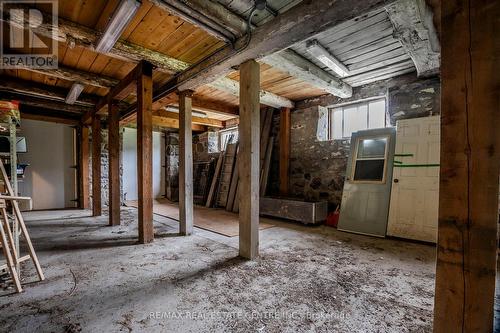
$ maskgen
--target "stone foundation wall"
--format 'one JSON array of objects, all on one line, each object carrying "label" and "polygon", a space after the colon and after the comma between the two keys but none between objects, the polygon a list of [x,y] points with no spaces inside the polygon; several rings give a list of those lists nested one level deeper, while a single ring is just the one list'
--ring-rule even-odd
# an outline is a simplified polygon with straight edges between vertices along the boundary
[{"label": "stone foundation wall", "polygon": [[173,133],[171,132],[166,134],[166,171],[165,175],[166,179],[166,186],[165,190],[167,199],[176,202],[179,198],[179,137],[178,133]]},{"label": "stone foundation wall", "polygon": [[[391,124],[395,126],[396,120],[428,116],[440,113],[440,78],[417,79],[415,73],[355,88],[350,99],[343,99],[330,95],[325,95],[320,97],[298,102],[291,114],[291,149],[289,187],[291,196],[309,200],[327,200],[333,207],[341,201],[348,158],[350,150],[350,140],[327,140],[327,107],[337,104],[352,102],[372,97],[385,96],[387,101],[388,115]],[[278,193],[279,176],[273,171],[268,195],[274,195]],[[279,170],[279,142],[273,152],[272,170]],[[273,132],[279,131],[279,116],[274,115],[278,120],[274,122]]]},{"label": "stone foundation wall", "polygon": [[[101,131],[101,198],[102,206],[104,207],[109,205],[108,195],[109,193],[109,181],[108,172],[109,168],[108,158],[109,154],[108,143],[108,130],[104,128]],[[89,164],[89,182],[90,190],[89,188],[90,198],[90,206],[92,206],[92,148],[92,133],[90,133]],[[123,180],[120,183],[120,200],[122,205],[124,204],[123,185]],[[120,153],[123,149],[123,131],[124,130],[120,129]],[[123,173],[123,164],[120,160],[120,179],[122,179]]]},{"label": "stone foundation wall", "polygon": [[219,137],[218,132],[209,131],[193,136],[193,161],[209,161],[213,154],[219,152],[218,143],[218,139]]}]

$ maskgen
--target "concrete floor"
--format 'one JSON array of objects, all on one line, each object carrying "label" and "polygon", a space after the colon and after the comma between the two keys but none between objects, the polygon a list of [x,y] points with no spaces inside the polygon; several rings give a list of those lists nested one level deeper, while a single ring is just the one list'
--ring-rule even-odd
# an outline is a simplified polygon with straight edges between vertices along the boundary
[{"label": "concrete floor", "polygon": [[[96,218],[86,217],[87,211],[30,212],[26,214],[29,229],[46,275],[45,282],[27,284],[23,294],[12,294],[12,289],[0,290],[0,332],[233,332],[304,332],[313,330],[323,332],[430,332],[432,325],[435,250],[433,246],[343,233],[328,227],[307,227],[291,223],[276,221],[276,227],[260,231],[260,259],[247,262],[237,257],[238,237],[230,238],[199,229],[190,237],[177,236],[177,222],[155,215],[156,241],[147,245],[137,245],[136,209],[125,207],[122,211],[124,226],[107,227],[107,217]],[[24,268],[26,282],[34,282],[36,275],[29,262]]]}]

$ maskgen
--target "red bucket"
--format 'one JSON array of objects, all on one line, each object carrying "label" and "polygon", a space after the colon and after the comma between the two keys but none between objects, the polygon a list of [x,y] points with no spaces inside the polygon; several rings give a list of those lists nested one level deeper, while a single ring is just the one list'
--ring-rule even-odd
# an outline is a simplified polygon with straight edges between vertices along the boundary
[{"label": "red bucket", "polygon": [[337,206],[337,208],[335,211],[328,214],[326,222],[326,225],[336,228],[339,220],[340,211],[339,210],[339,206]]}]

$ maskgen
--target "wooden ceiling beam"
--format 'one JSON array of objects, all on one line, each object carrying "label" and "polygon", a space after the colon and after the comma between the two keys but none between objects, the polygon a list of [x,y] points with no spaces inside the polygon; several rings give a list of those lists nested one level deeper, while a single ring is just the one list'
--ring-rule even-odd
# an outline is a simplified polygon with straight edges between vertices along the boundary
[{"label": "wooden ceiling beam", "polygon": [[[223,128],[224,126],[223,122],[219,120],[207,118],[200,117],[196,116],[192,116],[192,123],[195,124],[218,128]],[[153,111],[153,116],[156,116],[171,119],[179,119],[179,113],[163,110],[156,110],[158,111]]]},{"label": "wooden ceiling beam", "polygon": [[[161,53],[122,40],[118,40],[107,55],[125,61],[137,63],[142,60],[146,60],[152,64],[159,70],[166,73],[171,74],[177,73],[189,68],[190,64]],[[93,46],[101,33],[81,25],[59,18],[59,22],[57,27],[45,22],[51,22],[51,20],[46,20],[39,26],[31,29],[38,35],[50,38],[54,37],[52,29],[56,29],[57,33],[54,38],[59,42],[66,43],[71,47],[78,46],[93,50]],[[24,67],[18,67],[30,71],[48,75],[67,80],[101,88],[108,88],[117,84],[119,80],[104,76],[60,66],[58,69],[35,69]],[[261,91],[261,103],[273,107],[289,107],[294,103],[290,100],[267,91]],[[237,87],[239,92],[239,82],[226,78],[219,82],[207,83],[210,87],[238,96],[232,88]],[[204,7],[211,7],[215,11],[220,10],[221,5],[209,3],[205,0],[201,1],[197,0],[191,2],[194,4],[198,2],[207,2]],[[11,21],[20,26],[24,22],[22,17],[16,17],[15,15],[11,17]],[[228,20],[225,24],[235,18],[228,16]],[[228,15],[227,12],[221,12],[221,16]],[[16,7],[24,7],[20,5]]]},{"label": "wooden ceiling beam", "polygon": [[[155,115],[153,113],[152,120],[153,126],[166,128],[179,129],[179,119],[171,118]],[[136,115],[134,114],[126,119],[120,121],[120,125],[125,126],[129,126],[134,127],[131,125],[136,124]],[[207,126],[193,123],[192,126],[192,130],[198,132],[203,132],[207,131]]]},{"label": "wooden ceiling beam", "polygon": [[[225,20],[220,20],[224,7],[216,2],[201,0],[185,0],[181,1],[177,0],[150,0],[155,6],[173,14],[194,25],[204,30],[208,33],[217,38],[226,42],[232,42],[238,37],[236,33],[234,33],[230,27],[225,25],[225,21],[228,21],[236,15],[234,15],[225,17]],[[219,14],[218,18],[210,14]]]},{"label": "wooden ceiling beam", "polygon": [[[55,86],[51,86],[35,82],[36,81],[30,81],[4,75],[0,75],[0,90],[7,92],[11,92],[36,97],[64,102],[67,94],[67,89]],[[93,107],[98,100],[98,97],[94,95],[82,94],[79,99],[74,105]]]},{"label": "wooden ceiling beam", "polygon": [[29,71],[35,73],[46,75],[69,81],[76,82],[91,86],[102,88],[107,88],[115,86],[119,81],[117,79],[109,77],[103,75],[99,75],[89,72],[79,70],[59,65],[57,69],[45,69],[35,68],[24,66],[16,66],[16,68]]},{"label": "wooden ceiling beam", "polygon": [[431,8],[424,1],[418,0],[400,0],[386,7],[386,10],[393,25],[395,38],[399,40],[405,50],[411,57],[417,70],[417,76],[420,77],[435,75],[439,73],[440,65],[440,44],[436,29],[433,22],[433,13]]},{"label": "wooden ceiling beam", "polygon": [[63,124],[73,126],[77,126],[79,123],[79,119],[72,119],[65,117],[49,115],[30,113],[26,111],[21,111],[21,119],[25,119],[32,120],[49,122]]},{"label": "wooden ceiling beam", "polygon": [[334,76],[295,52],[295,51],[289,49],[264,57],[261,61],[275,68],[325,91],[333,95],[343,98],[348,98],[352,96],[352,87],[341,79]]},{"label": "wooden ceiling beam", "polygon": [[[73,47],[77,46],[93,50],[95,45],[102,33],[59,17],[57,26],[51,25],[52,20],[45,12],[44,15],[43,23],[36,27],[32,27],[32,31],[38,35],[48,38],[54,38],[61,43],[66,43],[69,47]],[[131,61],[138,62],[142,60],[147,60],[155,66],[160,67],[173,73],[181,71],[188,67],[185,63],[161,53],[156,52],[135,44],[130,43],[120,39],[106,55],[125,61]],[[24,17],[11,15],[9,23],[23,28],[25,23]],[[28,6],[19,4],[14,7],[18,8],[29,9]],[[56,32],[54,37],[54,31]]]},{"label": "wooden ceiling beam", "polygon": [[27,104],[20,104],[19,107],[21,119],[26,119],[43,121],[50,122],[60,123],[70,125],[78,125],[80,121],[80,115],[63,112],[58,110],[50,109],[46,109],[39,106],[34,106]]},{"label": "wooden ceiling beam", "polygon": [[47,109],[59,111],[80,116],[89,110],[91,110],[91,108],[79,105],[71,105],[48,98],[44,98],[40,96],[32,96],[18,92],[0,91],[0,98],[5,99],[12,100],[16,100],[20,102],[20,105],[28,105],[35,108]]},{"label": "wooden ceiling beam", "polygon": [[[199,0],[182,0],[182,2],[197,11],[203,13],[203,15],[214,21],[222,23],[222,25],[236,37],[240,37],[245,34],[247,29],[247,25],[246,21],[236,14],[229,10],[225,7],[219,3],[215,1]],[[179,2],[179,0],[166,0],[169,2]]]},{"label": "wooden ceiling beam", "polygon": [[354,18],[363,13],[378,9],[391,3],[396,0],[359,0],[351,1],[345,0],[337,1],[332,5],[331,0],[318,0],[314,1],[304,1],[270,21],[256,28],[253,32],[250,41],[246,35],[237,40],[234,45],[227,46],[216,54],[192,66],[165,84],[155,97],[156,100],[176,89],[183,90],[191,90],[226,75],[242,63],[251,59],[260,59],[289,47]]}]

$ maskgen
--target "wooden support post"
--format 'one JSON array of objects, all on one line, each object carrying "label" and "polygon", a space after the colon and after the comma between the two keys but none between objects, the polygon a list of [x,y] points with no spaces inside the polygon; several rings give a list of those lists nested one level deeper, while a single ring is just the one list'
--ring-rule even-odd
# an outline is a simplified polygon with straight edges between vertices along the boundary
[{"label": "wooden support post", "polygon": [[154,238],[153,217],[152,176],[152,89],[152,64],[145,62],[141,62],[138,66],[143,68],[139,71],[137,91],[137,133],[138,191],[139,237],[139,242],[142,244],[152,242]]},{"label": "wooden support post", "polygon": [[101,120],[99,115],[95,115],[92,119],[92,200],[93,216],[99,216],[102,214],[101,199],[101,140],[102,142],[101,133]]},{"label": "wooden support post", "polygon": [[179,197],[180,235],[190,235],[193,231],[193,166],[192,143],[192,102],[191,97],[193,92],[189,90],[180,93],[179,100],[179,152],[180,156],[179,163]]},{"label": "wooden support post", "polygon": [[249,60],[240,65],[240,113],[239,136],[239,154],[238,158],[240,183],[239,184],[239,250],[240,256],[249,259],[253,259],[258,256],[259,239],[259,196],[260,132],[260,103],[259,99],[260,81],[260,71],[259,64],[254,60]]},{"label": "wooden support post", "polygon": [[109,225],[111,226],[120,225],[120,204],[121,206],[120,197],[120,132],[119,127],[120,116],[118,107],[112,103],[109,103],[108,122],[108,153],[109,163],[108,167],[109,205]]},{"label": "wooden support post", "polygon": [[84,209],[90,209],[89,196],[89,132],[89,128],[85,126],[81,126],[79,130],[79,164],[78,168],[79,174],[79,208]]},{"label": "wooden support post", "polygon": [[497,37],[499,28],[500,2],[484,0],[441,1],[441,41],[442,45],[441,72],[441,159],[438,238],[435,292],[434,332],[493,332],[493,327],[497,249],[498,202],[500,158],[500,136],[498,132],[500,117],[498,100],[500,44]]},{"label": "wooden support post", "polygon": [[280,112],[280,123],[279,146],[279,154],[280,158],[279,167],[279,190],[281,196],[288,196],[289,172],[290,144],[291,117],[290,108],[282,108]]}]

